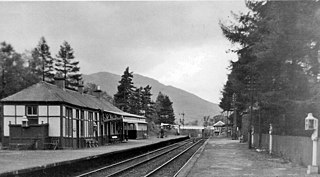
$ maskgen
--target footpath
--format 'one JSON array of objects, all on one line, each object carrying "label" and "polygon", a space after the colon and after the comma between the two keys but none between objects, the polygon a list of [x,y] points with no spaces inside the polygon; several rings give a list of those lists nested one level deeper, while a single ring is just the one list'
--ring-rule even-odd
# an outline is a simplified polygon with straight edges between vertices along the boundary
[{"label": "footpath", "polygon": [[188,169],[182,176],[191,177],[233,177],[237,176],[241,177],[245,177],[249,176],[254,177],[304,177],[302,176],[311,177],[320,176],[320,175],[306,175],[307,168],[291,163],[280,158],[269,155],[267,152],[258,152],[254,149],[248,149],[248,143],[239,143],[239,141],[227,139],[228,138],[211,138],[204,147],[203,151],[197,157],[190,161]]}]

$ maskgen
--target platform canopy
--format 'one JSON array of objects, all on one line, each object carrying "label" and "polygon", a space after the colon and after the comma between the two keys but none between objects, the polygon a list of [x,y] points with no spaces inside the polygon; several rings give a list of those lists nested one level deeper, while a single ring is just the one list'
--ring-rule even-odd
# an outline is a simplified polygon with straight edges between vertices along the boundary
[{"label": "platform canopy", "polygon": [[225,125],[225,123],[221,121],[219,121],[212,126],[214,127],[221,127]]},{"label": "platform canopy", "polygon": [[202,126],[194,126],[190,125],[186,125],[184,126],[180,126],[180,129],[187,129],[200,130],[204,129],[204,127]]}]

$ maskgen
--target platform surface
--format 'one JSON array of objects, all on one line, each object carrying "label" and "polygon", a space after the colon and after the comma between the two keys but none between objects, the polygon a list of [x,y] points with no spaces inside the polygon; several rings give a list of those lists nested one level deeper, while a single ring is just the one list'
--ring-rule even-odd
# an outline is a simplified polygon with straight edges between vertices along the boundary
[{"label": "platform surface", "polygon": [[311,177],[320,176],[319,174],[307,175],[307,168],[299,165],[291,163],[281,158],[269,155],[267,151],[258,151],[254,149],[248,149],[248,143],[241,143],[237,140],[231,140],[228,138],[211,138],[204,147],[202,151],[192,160],[188,167],[189,170],[180,176],[187,177],[248,177],[303,177],[301,176]]},{"label": "platform surface", "polygon": [[57,150],[0,150],[0,175],[2,173],[24,169],[36,167],[66,161],[72,160],[98,155],[112,152],[122,150],[134,148],[169,140],[170,139],[174,139],[184,137],[180,136],[169,135],[168,137],[164,138],[149,137],[148,139],[130,140],[126,142],[108,145],[98,147],[82,149]]}]

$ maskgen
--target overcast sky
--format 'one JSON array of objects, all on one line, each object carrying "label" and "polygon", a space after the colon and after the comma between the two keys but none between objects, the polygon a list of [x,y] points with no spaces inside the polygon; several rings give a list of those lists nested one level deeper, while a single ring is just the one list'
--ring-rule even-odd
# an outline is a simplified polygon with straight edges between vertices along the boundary
[{"label": "overcast sky", "polygon": [[223,36],[219,26],[219,20],[226,21],[231,17],[230,11],[237,13],[246,11],[245,2],[239,1],[177,2],[122,2],[4,2],[0,2],[0,15],[1,19],[0,36],[0,42],[5,41],[11,44],[18,53],[30,50],[36,46],[41,36],[45,37],[50,47],[51,53],[55,56],[64,40],[68,41],[74,49],[76,59],[80,61],[81,73],[88,74],[105,71],[121,75],[127,66],[135,73],[156,79],[165,84],[180,88],[195,94],[202,98],[215,103],[219,103],[221,96],[221,91],[227,79],[229,61],[236,59],[236,55],[225,52],[233,46]]}]

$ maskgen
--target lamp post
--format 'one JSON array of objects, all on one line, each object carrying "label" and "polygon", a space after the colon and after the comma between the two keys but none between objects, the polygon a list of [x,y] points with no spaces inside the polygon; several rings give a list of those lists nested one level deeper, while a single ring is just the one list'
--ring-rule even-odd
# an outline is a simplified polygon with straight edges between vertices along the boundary
[{"label": "lamp post", "polygon": [[180,123],[181,123],[183,127],[184,125],[184,117],[185,113],[183,112],[179,114],[182,115],[182,119],[180,119]]},{"label": "lamp post", "polygon": [[312,113],[309,113],[307,117],[305,119],[305,130],[313,130],[313,132],[311,137],[312,143],[313,141],[312,160],[312,165],[308,165],[307,174],[318,174],[317,156],[317,152],[318,136],[318,119],[314,117],[313,117]]},{"label": "lamp post", "polygon": [[250,118],[248,128],[248,148],[251,149],[252,147],[252,129],[253,113],[253,101],[254,83],[254,79],[252,75],[251,75],[249,79],[249,83],[250,99]]},{"label": "lamp post", "polygon": [[272,154],[272,141],[273,143],[272,136],[273,128],[271,123],[270,122],[269,131],[269,154]]}]

